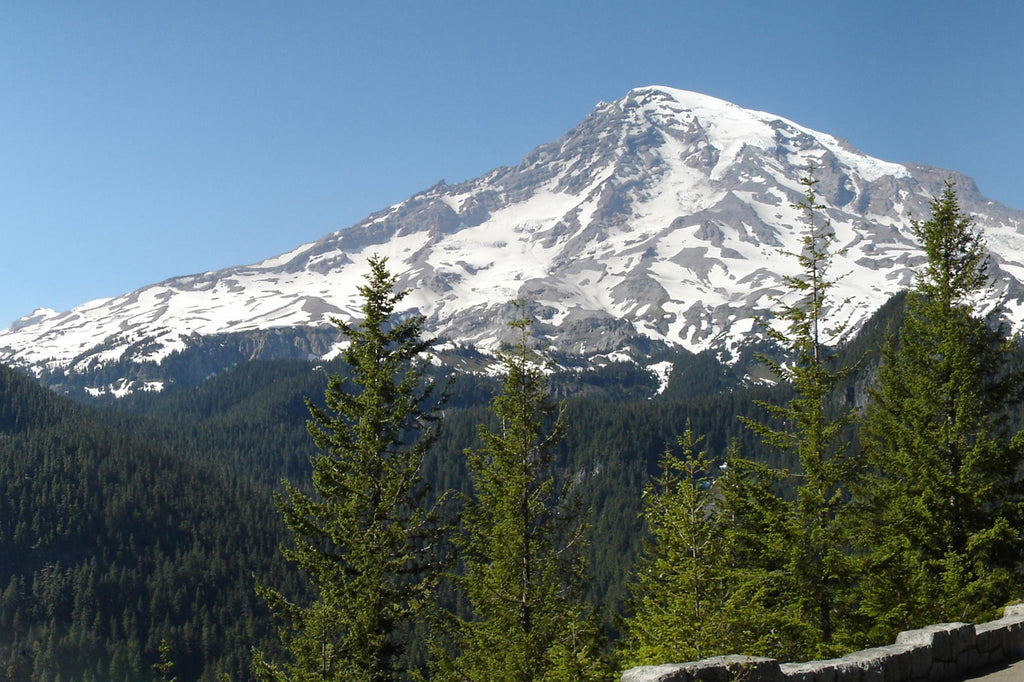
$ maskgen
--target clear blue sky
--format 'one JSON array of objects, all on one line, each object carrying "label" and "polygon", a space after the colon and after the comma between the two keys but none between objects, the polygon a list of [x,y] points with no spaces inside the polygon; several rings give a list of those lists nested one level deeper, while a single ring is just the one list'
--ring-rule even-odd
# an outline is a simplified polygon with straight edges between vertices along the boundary
[{"label": "clear blue sky", "polygon": [[117,295],[164,278],[258,261],[343,228],[442,179],[455,183],[516,162],[536,145],[556,139],[585,116],[597,102],[619,99],[632,87],[655,84],[700,91],[843,137],[865,152],[893,161],[915,161],[959,170],[975,178],[985,195],[1024,209],[1024,3],[907,0],[694,2],[690,1],[468,2],[217,1],[177,2],[11,0],[0,5],[0,222],[5,256],[0,274],[0,327],[39,306],[64,310],[94,298]]}]

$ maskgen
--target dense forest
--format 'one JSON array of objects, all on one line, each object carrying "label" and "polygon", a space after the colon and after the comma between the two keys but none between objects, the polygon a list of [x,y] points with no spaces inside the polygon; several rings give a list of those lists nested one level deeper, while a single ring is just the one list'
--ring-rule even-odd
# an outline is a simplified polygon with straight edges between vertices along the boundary
[{"label": "dense forest", "polygon": [[[191,389],[81,406],[57,396],[14,371],[0,367],[0,558],[0,680],[63,679],[127,680],[156,679],[164,640],[177,679],[215,679],[223,672],[237,680],[248,679],[251,646],[273,647],[276,639],[267,608],[255,595],[253,574],[302,591],[302,581],[278,554],[286,532],[272,499],[283,478],[307,486],[314,447],[304,425],[309,416],[304,397],[320,399],[330,373],[347,371],[341,363],[246,362]],[[626,571],[641,544],[641,490],[657,470],[659,457],[691,421],[716,457],[722,457],[729,442],[738,438],[754,451],[757,441],[736,417],[758,413],[755,401],[786,395],[785,387],[743,386],[714,357],[679,354],[667,388],[658,395],[656,377],[633,365],[611,365],[584,375],[555,373],[549,382],[565,401],[568,428],[556,455],[559,469],[581,474],[581,491],[591,527],[589,602],[606,608],[611,625],[627,597]],[[437,489],[469,490],[463,450],[478,444],[477,426],[490,418],[485,406],[499,385],[488,376],[461,375],[451,387],[439,438],[425,460],[425,475]],[[871,347],[899,308],[886,306],[853,348]],[[777,454],[769,453],[772,464],[784,464]]]},{"label": "dense forest", "polygon": [[[0,680],[63,679],[128,680],[153,679],[164,640],[178,679],[215,679],[221,673],[248,680],[251,646],[274,647],[275,636],[266,606],[255,596],[253,575],[302,590],[301,580],[278,554],[286,533],[272,499],[283,478],[308,486],[309,459],[316,451],[304,425],[309,416],[304,397],[320,398],[330,373],[346,371],[342,365],[284,361],[243,363],[193,389],[87,405],[71,403],[12,370],[0,367],[0,659]],[[734,436],[750,440],[735,416],[756,409],[751,402],[778,390],[765,387],[737,388],[714,358],[680,355],[666,391],[656,396],[656,377],[633,365],[611,365],[584,375],[554,374],[551,387],[566,398],[567,431],[556,456],[560,470],[583,473],[581,495],[590,514],[593,580],[587,598],[617,614],[626,596],[625,570],[640,545],[640,493],[666,445],[673,442],[689,418],[720,448]],[[490,418],[485,406],[498,387],[495,378],[462,374],[451,387],[439,438],[425,460],[424,471],[436,489],[468,490],[463,450],[478,444],[477,426]]]},{"label": "dense forest", "polygon": [[[900,457],[917,444],[889,450],[905,433],[889,413],[875,414],[864,438],[853,418],[891,404],[909,419],[926,408],[911,399],[928,391],[914,383],[935,364],[933,330],[906,324],[940,314],[927,307],[929,296],[900,294],[884,305],[860,331],[828,346],[828,370],[817,374],[819,339],[801,348],[791,332],[755,349],[777,380],[751,382],[739,368],[711,354],[677,353],[667,385],[636,364],[612,363],[600,368],[532,374],[526,343],[505,359],[506,377],[460,372],[452,383],[444,366],[428,365],[417,378],[446,389],[436,424],[416,456],[416,476],[402,494],[431,504],[447,495],[468,505],[470,527],[460,539],[426,544],[470,552],[446,569],[451,577],[500,562],[471,531],[498,526],[474,500],[483,499],[489,477],[511,475],[489,469],[518,446],[505,440],[510,423],[540,440],[552,483],[540,476],[531,496],[558,495],[533,521],[554,545],[584,531],[582,563],[551,568],[553,575],[576,571],[580,604],[549,618],[580,633],[600,631],[601,655],[565,650],[552,671],[584,662],[590,670],[564,679],[600,679],[615,654],[625,663],[653,656],[693,654],[691,648],[651,649],[638,632],[643,603],[659,586],[638,582],[635,566],[658,565],[657,532],[681,503],[703,510],[694,529],[728,549],[702,566],[755,586],[793,558],[789,548],[836,533],[848,543],[830,571],[857,571],[843,557],[857,556],[856,542],[876,542],[890,553],[859,555],[879,575],[898,583],[896,556],[940,573],[954,586],[962,578],[970,597],[1005,594],[1016,573],[950,565],[949,553],[926,557],[894,535],[873,537],[871,528],[900,528],[915,512],[914,502],[896,489],[875,490],[907,508],[863,498],[872,513],[846,527],[813,525],[845,517],[845,512],[805,510],[805,482],[814,475],[829,476],[828,463],[863,461],[903,482],[930,475]],[[323,453],[351,449],[354,441],[334,434],[338,405],[361,410],[336,390],[345,382],[363,382],[357,355],[322,363],[288,361],[243,363],[194,387],[81,405],[55,395],[14,371],[0,366],[0,680],[251,680],[254,649],[269,662],[287,656],[273,612],[298,617],[293,603],[318,603],[308,577],[318,570],[315,561],[297,570],[296,527],[309,534],[308,516],[289,511],[321,498]],[[809,605],[808,614],[770,613],[772,598],[758,587],[739,609],[761,608],[781,620],[767,623],[797,633],[770,654],[812,655],[887,636],[900,625],[934,615],[927,590],[894,604],[877,584],[860,611],[840,627],[826,617],[849,608],[849,602]],[[977,408],[995,414],[991,432],[962,441],[974,460],[997,460],[999,434],[1017,433],[1023,420],[1012,386],[1005,385],[1024,365],[1024,352],[998,328],[958,321],[993,375],[982,377]],[[469,615],[485,598],[461,577],[430,586],[448,616],[431,616],[465,652],[488,649],[488,640]],[[1018,535],[1003,518],[978,541],[995,566],[1020,565],[999,543]],[[734,652],[768,645],[710,618]],[[457,666],[470,660],[441,650],[436,679],[458,679]],[[836,510],[860,493],[823,478]],[[722,509],[744,519],[744,528],[702,526]],[[564,497],[579,513],[562,529],[561,515],[546,516]],[[732,573],[744,551],[762,564]],[[325,537],[307,546],[315,555],[339,540]],[[326,435],[317,444],[306,426],[312,416]],[[811,449],[802,445],[806,433],[828,435]],[[402,660],[426,659],[426,643]],[[416,424],[418,403],[403,403]],[[532,450],[520,454],[523,462],[540,461]],[[802,309],[793,308],[795,324],[807,321]],[[825,618],[812,634],[814,610]],[[818,648],[793,648],[800,637]],[[825,385],[815,403],[806,396]],[[399,435],[389,447],[408,445]],[[903,526],[903,538],[919,531]]]},{"label": "dense forest", "polygon": [[70,404],[5,368],[0,375],[3,410],[0,455],[0,581],[4,587],[0,603],[0,678],[14,680],[43,679],[149,679],[162,641],[175,653],[180,679],[210,678],[215,669],[242,675],[248,669],[248,646],[268,636],[265,609],[252,593],[251,575],[255,570],[292,582],[296,579],[275,553],[281,526],[266,486],[216,465],[212,459],[161,444],[154,431],[107,413]]}]

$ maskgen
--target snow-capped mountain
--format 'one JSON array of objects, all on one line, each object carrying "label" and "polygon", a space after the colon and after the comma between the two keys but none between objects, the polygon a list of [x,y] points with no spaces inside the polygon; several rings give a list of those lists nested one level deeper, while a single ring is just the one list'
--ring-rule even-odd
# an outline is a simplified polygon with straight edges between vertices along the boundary
[{"label": "snow-capped mountain", "polygon": [[454,186],[443,182],[325,238],[255,264],[171,279],[118,297],[93,301],[62,313],[40,309],[0,333],[0,361],[24,367],[42,377],[94,376],[94,390],[129,389],[163,381],[159,367],[174,355],[217,340],[247,338],[243,355],[258,356],[270,343],[280,354],[321,355],[332,352],[331,316],[349,319],[359,311],[357,288],[372,254],[386,255],[402,286],[412,289],[405,306],[426,316],[428,330],[444,339],[486,350],[496,348],[506,334],[512,299],[524,299],[538,322],[535,329],[563,353],[585,357],[615,354],[638,340],[695,350],[728,349],[745,340],[779,293],[782,275],[796,273],[796,261],[781,254],[798,248],[803,216],[791,205],[803,198],[800,179],[814,163],[819,193],[843,250],[834,261],[838,298],[851,297],[855,325],[911,280],[913,265],[923,259],[908,233],[909,216],[925,219],[947,176],[955,180],[962,205],[985,231],[999,290],[1012,323],[1024,322],[1024,214],[981,197],[972,180],[943,169],[882,161],[859,152],[844,141],[772,114],[744,109],[712,97],[664,87],[635,88],[617,102],[602,103],[561,139],[538,147],[515,167],[503,167]]}]

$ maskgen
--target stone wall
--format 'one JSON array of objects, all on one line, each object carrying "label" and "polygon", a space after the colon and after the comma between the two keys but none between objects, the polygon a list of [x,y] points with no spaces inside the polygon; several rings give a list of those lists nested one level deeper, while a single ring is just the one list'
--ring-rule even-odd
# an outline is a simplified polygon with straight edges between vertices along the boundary
[{"label": "stone wall", "polygon": [[1024,604],[1005,607],[1003,618],[982,624],[953,623],[936,625],[899,633],[895,644],[855,652],[836,659],[798,663],[779,663],[773,659],[741,656],[722,656],[694,662],[639,667],[628,670],[621,676],[621,682],[935,682],[959,678],[970,672],[1004,661],[1024,658]]}]

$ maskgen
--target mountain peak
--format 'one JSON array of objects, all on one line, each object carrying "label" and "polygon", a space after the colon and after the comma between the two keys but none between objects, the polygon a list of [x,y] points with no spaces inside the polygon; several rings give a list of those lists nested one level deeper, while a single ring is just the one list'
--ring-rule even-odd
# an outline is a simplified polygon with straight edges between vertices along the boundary
[{"label": "mountain peak", "polygon": [[659,85],[651,85],[631,89],[623,100],[640,104],[661,102],[678,105],[686,109],[703,111],[728,110],[733,109],[743,111],[749,111],[733,103],[704,93]]},{"label": "mountain peak", "polygon": [[745,148],[755,148],[765,153],[790,155],[789,165],[806,168],[812,163],[820,169],[830,156],[864,176],[874,180],[884,176],[906,177],[910,174],[901,164],[886,162],[861,153],[844,140],[829,134],[815,131],[776,114],[745,108],[730,102],[704,94],[662,86],[647,86],[631,90],[621,102],[624,109],[636,107],[659,113],[660,117],[652,120],[658,124],[673,128],[685,121],[690,125],[699,125],[721,152],[721,157],[727,164],[733,162]]}]

